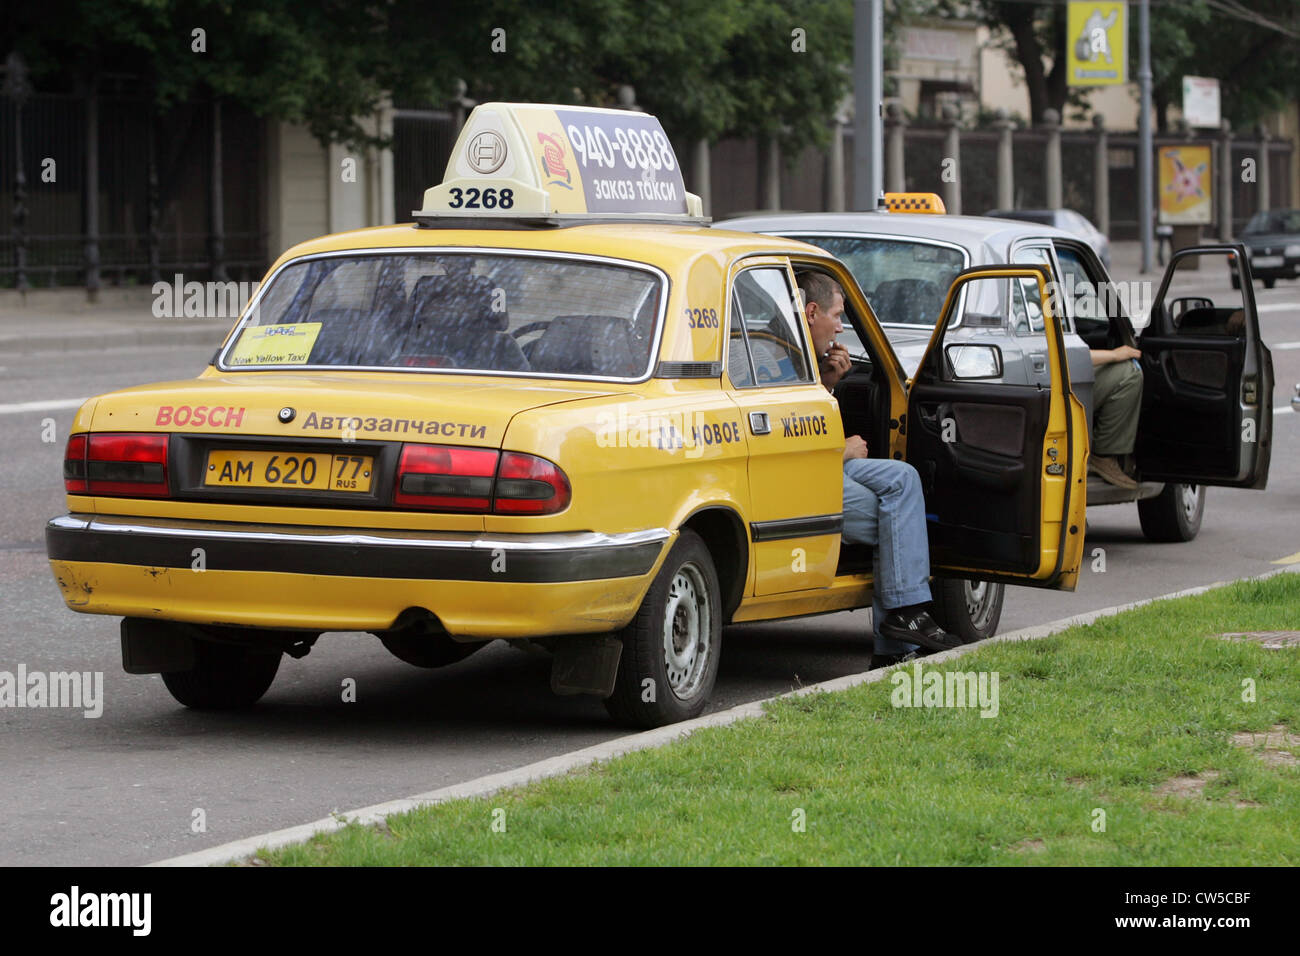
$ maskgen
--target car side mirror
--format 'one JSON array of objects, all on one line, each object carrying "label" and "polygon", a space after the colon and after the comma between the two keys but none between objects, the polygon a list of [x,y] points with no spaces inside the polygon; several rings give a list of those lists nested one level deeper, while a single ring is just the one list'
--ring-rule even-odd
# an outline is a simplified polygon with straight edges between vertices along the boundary
[{"label": "car side mirror", "polygon": [[1002,377],[1003,371],[1002,353],[998,346],[990,344],[953,344],[946,347],[945,352],[955,379],[962,380],[997,379]]}]

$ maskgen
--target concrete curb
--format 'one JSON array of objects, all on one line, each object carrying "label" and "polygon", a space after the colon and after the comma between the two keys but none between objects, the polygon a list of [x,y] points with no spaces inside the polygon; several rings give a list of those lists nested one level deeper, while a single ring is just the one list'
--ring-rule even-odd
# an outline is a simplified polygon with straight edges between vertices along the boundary
[{"label": "concrete curb", "polygon": [[[459,798],[487,796],[504,789],[552,777],[633,752],[669,744],[701,729],[728,725],[743,719],[762,716],[767,703],[785,698],[842,690],[883,680],[891,669],[880,669],[845,676],[680,723],[623,737],[517,768],[408,797],[332,815],[326,819],[238,840],[200,851],[147,864],[152,867],[214,866],[244,860],[262,849],[275,849],[307,841],[316,835],[334,832],[353,822],[368,825],[379,822],[388,816]],[[1279,574],[1300,573],[1300,565],[1291,565],[1253,577],[1218,582],[1098,610],[1012,632],[924,658],[927,664],[952,660],[991,644],[1041,639],[1076,626],[1090,624],[1099,619],[1157,602],[1197,595],[1241,581],[1267,579]]]}]

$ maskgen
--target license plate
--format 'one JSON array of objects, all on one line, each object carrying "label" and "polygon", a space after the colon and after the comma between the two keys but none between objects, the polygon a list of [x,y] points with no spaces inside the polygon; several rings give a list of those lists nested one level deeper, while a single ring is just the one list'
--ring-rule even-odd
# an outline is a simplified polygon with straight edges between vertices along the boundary
[{"label": "license plate", "polygon": [[215,451],[209,451],[205,473],[205,486],[216,487],[277,488],[335,492],[368,493],[371,489],[374,464],[373,456],[342,454],[254,451]]},{"label": "license plate", "polygon": [[1273,267],[1281,267],[1284,263],[1284,258],[1281,256],[1257,256],[1250,260],[1252,266],[1264,268]]}]

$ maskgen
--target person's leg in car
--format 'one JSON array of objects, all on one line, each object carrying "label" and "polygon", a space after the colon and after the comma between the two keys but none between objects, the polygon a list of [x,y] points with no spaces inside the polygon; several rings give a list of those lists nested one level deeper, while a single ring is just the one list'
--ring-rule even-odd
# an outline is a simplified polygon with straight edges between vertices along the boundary
[{"label": "person's leg in car", "polygon": [[[844,463],[845,540],[854,541],[854,535],[871,536],[862,542],[873,544],[875,574],[873,614],[877,654],[904,654],[918,644],[935,651],[960,644],[957,639],[944,633],[926,612],[930,601],[928,537],[920,480],[914,468],[905,463],[889,459],[856,458]],[[874,513],[874,521],[864,515]],[[903,640],[914,635],[915,641]]]}]

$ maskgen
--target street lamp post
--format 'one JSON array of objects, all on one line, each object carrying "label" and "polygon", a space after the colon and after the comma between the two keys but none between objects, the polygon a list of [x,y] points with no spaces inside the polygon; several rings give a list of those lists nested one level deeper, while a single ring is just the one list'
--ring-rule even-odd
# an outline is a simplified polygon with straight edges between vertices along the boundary
[{"label": "street lamp post", "polygon": [[876,208],[882,180],[882,141],[880,107],[883,95],[883,0],[854,0],[854,77],[853,210],[870,210]]},{"label": "street lamp post", "polygon": [[1149,0],[1139,0],[1139,81],[1140,93],[1138,170],[1139,176],[1139,234],[1141,241],[1141,273],[1145,274],[1151,271],[1153,232],[1153,144],[1150,115],[1152,102],[1152,76],[1150,60],[1150,41]]}]

